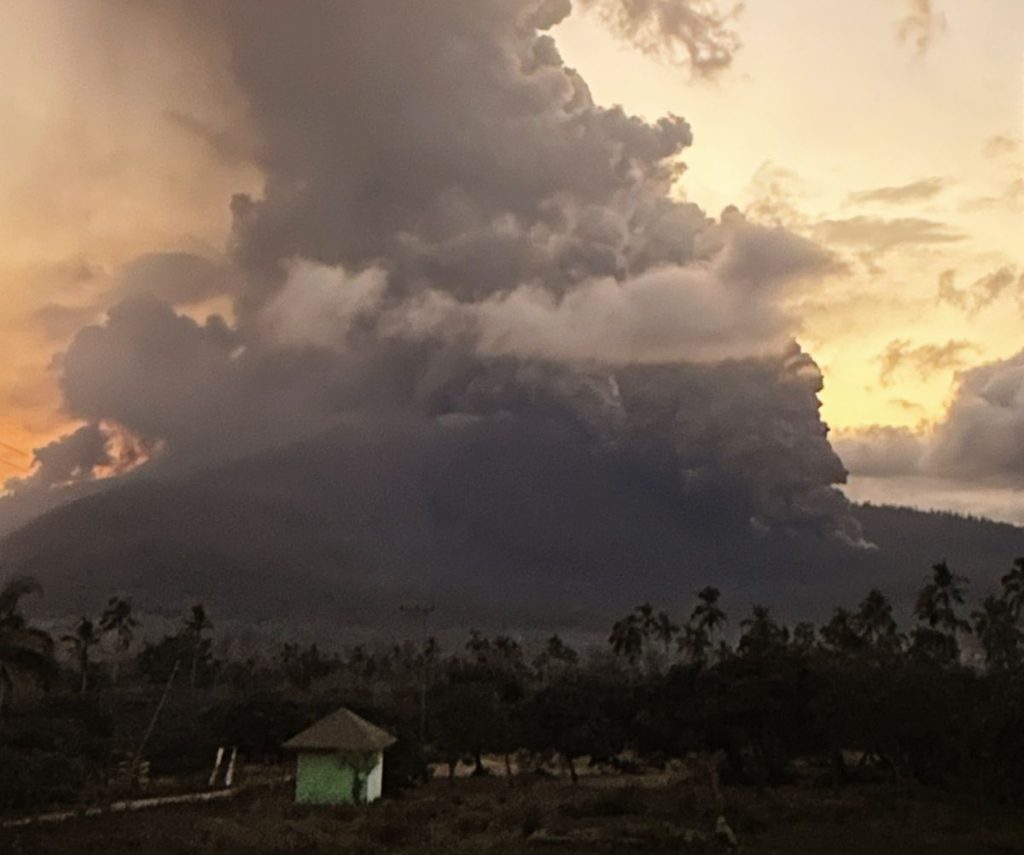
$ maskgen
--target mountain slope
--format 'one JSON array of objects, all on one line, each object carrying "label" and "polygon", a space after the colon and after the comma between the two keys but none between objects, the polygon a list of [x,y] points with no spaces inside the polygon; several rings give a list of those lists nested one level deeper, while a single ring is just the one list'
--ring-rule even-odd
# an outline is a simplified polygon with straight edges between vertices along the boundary
[{"label": "mountain slope", "polygon": [[1024,553],[1024,530],[999,523],[894,508],[860,507],[856,512],[876,549],[860,549],[808,532],[759,532],[750,526],[748,510],[723,484],[685,490],[671,460],[653,451],[646,457],[618,448],[600,449],[565,424],[522,423],[510,418],[437,427],[341,428],[317,439],[178,480],[136,481],[56,509],[0,542],[5,571],[33,573],[48,592],[42,607],[52,614],[93,612],[114,592],[130,593],[146,611],[174,614],[199,599],[220,616],[318,625],[386,626],[408,600],[431,600],[438,605],[437,620],[450,625],[605,628],[610,619],[646,599],[681,612],[703,584],[718,584],[734,617],[757,601],[770,605],[786,620],[823,618],[834,605],[852,605],[872,586],[887,591],[905,615],[930,563],[945,558],[973,579],[975,595],[994,586],[1014,557]]}]

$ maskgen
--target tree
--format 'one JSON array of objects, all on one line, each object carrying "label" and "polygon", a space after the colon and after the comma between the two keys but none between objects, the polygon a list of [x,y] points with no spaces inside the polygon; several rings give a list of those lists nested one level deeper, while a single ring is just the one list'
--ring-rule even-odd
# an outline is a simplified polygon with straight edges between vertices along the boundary
[{"label": "tree", "polygon": [[902,647],[904,639],[892,614],[892,605],[884,594],[877,589],[872,589],[861,603],[852,619],[852,626],[863,643],[877,653],[884,654],[892,654],[898,652]]},{"label": "tree", "polygon": [[556,668],[565,668],[577,665],[579,658],[577,651],[567,644],[559,635],[555,634],[548,639],[542,651],[534,660],[534,667],[541,676],[545,677]]},{"label": "tree", "polygon": [[121,661],[120,657],[129,650],[134,639],[134,631],[141,623],[134,617],[132,603],[130,599],[115,596],[110,598],[107,608],[100,617],[100,628],[104,634],[114,635],[116,653],[113,664],[112,682],[117,685]]},{"label": "tree", "polygon": [[686,652],[693,661],[703,663],[707,657],[707,651],[712,647],[714,635],[727,620],[725,612],[719,606],[720,590],[711,586],[707,586],[697,593],[698,603],[694,608],[679,640],[679,649]]},{"label": "tree", "polygon": [[804,653],[810,652],[814,649],[817,639],[817,633],[814,625],[809,622],[800,622],[794,627],[791,642],[794,648],[798,651]]},{"label": "tree", "polygon": [[789,635],[786,629],[776,623],[767,607],[760,605],[755,605],[752,610],[751,616],[740,623],[743,633],[739,642],[739,650],[741,654],[758,656],[768,654],[782,647],[787,643]]},{"label": "tree", "polygon": [[860,653],[866,644],[858,629],[856,617],[844,608],[838,607],[833,610],[832,618],[822,626],[820,633],[824,648],[835,653],[848,655]]},{"label": "tree", "polygon": [[1014,604],[1008,598],[990,595],[983,602],[982,610],[973,614],[975,630],[986,657],[986,663],[991,671],[1010,671],[1019,667],[1022,659],[1022,645],[1024,637],[1014,612]]},{"label": "tree", "polygon": [[1003,597],[1006,601],[1014,620],[1019,620],[1024,612],[1024,557],[1019,557],[1014,560],[1011,570],[1000,579],[1003,587]]},{"label": "tree", "polygon": [[632,613],[616,622],[613,626],[608,641],[615,655],[625,657],[630,664],[634,665],[642,654],[644,642],[644,634],[641,620],[637,613]]},{"label": "tree", "polygon": [[668,614],[664,611],[660,611],[655,616],[651,625],[651,634],[655,638],[663,645],[666,658],[669,654],[670,646],[673,639],[679,631],[681,629],[672,622]]},{"label": "tree", "polygon": [[19,576],[9,580],[0,589],[0,714],[5,708],[5,704],[13,690],[16,678],[25,677],[45,683],[56,670],[53,654],[53,640],[47,632],[29,626],[20,609],[21,600],[28,595],[41,592],[41,586],[31,577]]},{"label": "tree", "polygon": [[957,608],[964,605],[967,579],[953,572],[943,560],[932,567],[932,576],[919,593],[915,608],[915,615],[924,625],[914,631],[914,649],[919,656],[944,664],[952,664],[958,661],[960,652],[957,634],[971,631],[970,624],[958,614]]},{"label": "tree", "polygon": [[202,646],[204,633],[214,627],[210,621],[202,604],[195,604],[184,621],[184,633],[190,644],[191,665],[190,676],[190,686],[194,689],[196,685],[198,663]]},{"label": "tree", "polygon": [[64,635],[61,640],[67,645],[74,658],[77,662],[80,674],[80,684],[79,691],[84,694],[88,688],[88,678],[91,650],[100,644],[101,636],[92,620],[83,616],[78,622],[72,632]]}]

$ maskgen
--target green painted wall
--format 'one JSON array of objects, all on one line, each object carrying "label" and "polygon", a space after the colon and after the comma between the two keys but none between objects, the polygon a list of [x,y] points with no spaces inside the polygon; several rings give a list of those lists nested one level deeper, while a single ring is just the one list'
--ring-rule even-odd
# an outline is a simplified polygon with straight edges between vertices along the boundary
[{"label": "green painted wall", "polygon": [[367,776],[373,765],[372,755],[355,755],[342,753],[306,752],[298,754],[296,774],[296,802],[302,804],[350,804],[366,802]]}]

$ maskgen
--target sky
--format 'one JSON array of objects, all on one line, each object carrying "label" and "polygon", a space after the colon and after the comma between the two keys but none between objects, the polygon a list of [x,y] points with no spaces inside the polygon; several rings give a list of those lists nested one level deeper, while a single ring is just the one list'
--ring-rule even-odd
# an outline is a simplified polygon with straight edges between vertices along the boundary
[{"label": "sky", "polygon": [[[635,137],[618,128],[604,152],[635,145],[636,186],[600,171],[566,179],[557,214],[588,240],[564,290],[537,259],[509,261],[508,287],[469,281],[508,274],[481,265],[471,239],[484,220],[494,245],[532,216],[530,231],[559,230],[522,187],[532,175],[486,126],[461,149],[451,123],[435,134],[430,114],[392,90],[406,78],[375,69],[334,106],[373,112],[380,86],[382,129],[395,130],[392,112],[413,126],[424,173],[403,172],[406,154],[389,138],[368,226],[336,238],[295,214],[289,187],[323,216],[352,216],[343,171],[378,168],[347,114],[318,109],[348,66],[303,66],[306,76],[278,74],[286,39],[249,53],[265,34],[230,31],[173,3],[128,4],[90,0],[0,0],[0,156],[0,284],[0,465],[9,490],[61,487],[130,468],[161,451],[212,445],[178,425],[177,408],[211,412],[207,399],[148,400],[149,391],[196,381],[163,370],[157,380],[130,378],[123,364],[140,356],[82,330],[91,326],[114,337],[121,300],[144,291],[195,324],[193,354],[222,341],[230,354],[327,346],[356,334],[370,311],[389,341],[460,341],[471,326],[478,356],[617,363],[675,360],[705,364],[784,353],[792,338],[821,371],[820,414],[850,478],[844,489],[852,499],[959,510],[1024,523],[1024,359],[1019,358],[1024,300],[1024,6],[1016,0],[749,0],[738,10],[697,0],[592,0],[513,3],[545,18],[537,28],[588,87],[597,109],[618,105],[647,124]],[[624,212],[629,194],[674,200],[673,217],[707,216],[687,251],[628,251],[628,272],[594,261],[609,223],[593,210]],[[430,180],[458,172],[437,150],[449,146],[465,161],[486,150],[489,159],[455,177],[478,182],[467,203],[434,193]],[[528,109],[454,77],[437,91],[484,111]],[[559,64],[532,97],[563,93],[570,78]],[[473,23],[488,37],[506,25],[488,2]],[[414,205],[437,206],[437,220],[427,224],[404,215]],[[43,451],[52,442],[59,449],[93,447],[86,462]],[[466,12],[438,12],[438,28],[464,26]],[[423,286],[432,286],[396,314],[391,300]],[[107,387],[117,383],[140,402],[137,414]],[[554,148],[530,137],[523,149],[547,157]],[[683,117],[693,141],[676,125],[657,124],[666,115]],[[252,408],[305,406],[303,397]],[[306,199],[317,180],[334,194]],[[754,272],[734,276],[740,256]],[[291,438],[283,428],[258,443]],[[56,459],[56,476],[35,477]],[[288,29],[269,12],[264,26]]]}]

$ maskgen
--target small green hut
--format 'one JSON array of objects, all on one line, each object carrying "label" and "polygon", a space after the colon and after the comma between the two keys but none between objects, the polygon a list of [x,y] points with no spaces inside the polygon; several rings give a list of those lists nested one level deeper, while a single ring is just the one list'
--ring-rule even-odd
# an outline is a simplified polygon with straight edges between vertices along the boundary
[{"label": "small green hut", "polygon": [[380,798],[383,778],[383,751],[396,741],[395,737],[345,708],[341,708],[292,738],[283,747],[297,753],[295,799],[298,804],[336,805],[343,804],[368,804]]}]

